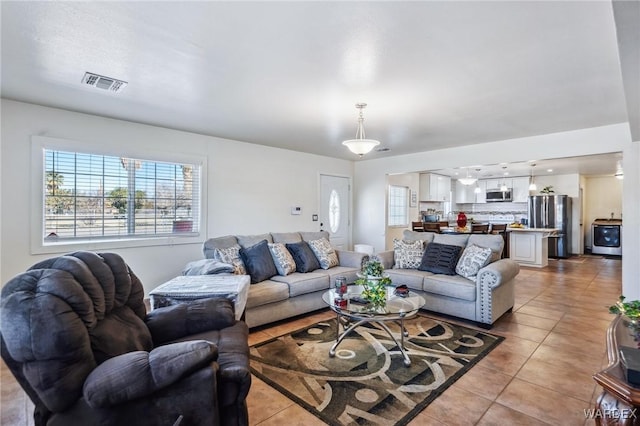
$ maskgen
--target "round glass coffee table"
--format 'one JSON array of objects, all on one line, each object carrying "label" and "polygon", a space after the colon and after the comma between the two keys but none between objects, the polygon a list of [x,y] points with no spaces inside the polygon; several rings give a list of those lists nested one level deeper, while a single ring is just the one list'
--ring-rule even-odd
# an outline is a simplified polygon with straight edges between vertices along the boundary
[{"label": "round glass coffee table", "polygon": [[[361,325],[374,322],[378,324],[391,338],[395,342],[403,356],[405,365],[409,366],[411,362],[404,346],[404,338],[409,336],[404,324],[404,320],[415,316],[420,308],[425,305],[425,299],[417,293],[410,291],[405,296],[394,295],[394,287],[387,287],[387,299],[385,304],[380,306],[374,306],[370,303],[361,303],[361,294],[364,286],[352,285],[348,287],[348,292],[341,297],[334,289],[327,290],[322,296],[324,302],[337,314],[336,323],[336,341],[329,351],[331,357],[335,356],[337,347],[354,329]],[[400,343],[386,324],[389,320],[400,324]],[[350,325],[340,334],[339,330],[341,319],[345,319]]]}]

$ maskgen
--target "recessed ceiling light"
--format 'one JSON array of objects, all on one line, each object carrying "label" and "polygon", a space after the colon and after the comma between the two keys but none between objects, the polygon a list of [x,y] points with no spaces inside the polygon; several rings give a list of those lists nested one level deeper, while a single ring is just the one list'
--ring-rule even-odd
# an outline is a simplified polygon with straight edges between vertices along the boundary
[{"label": "recessed ceiling light", "polygon": [[553,169],[547,169],[547,172],[553,172]]}]

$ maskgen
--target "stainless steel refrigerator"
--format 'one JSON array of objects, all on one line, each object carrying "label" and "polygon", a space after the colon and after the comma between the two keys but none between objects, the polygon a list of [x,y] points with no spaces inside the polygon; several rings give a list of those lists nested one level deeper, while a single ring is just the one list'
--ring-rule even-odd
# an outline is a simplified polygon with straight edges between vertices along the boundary
[{"label": "stainless steel refrigerator", "polygon": [[566,195],[537,195],[533,196],[529,196],[528,209],[529,228],[559,228],[556,236],[549,237],[548,241],[549,247],[548,253],[549,257],[562,258],[566,258],[570,256],[571,235],[571,198]]}]

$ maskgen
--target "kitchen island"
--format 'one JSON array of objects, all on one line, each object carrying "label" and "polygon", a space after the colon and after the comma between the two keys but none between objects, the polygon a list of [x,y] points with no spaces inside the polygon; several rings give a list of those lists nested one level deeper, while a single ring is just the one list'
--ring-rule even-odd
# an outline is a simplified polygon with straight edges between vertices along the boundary
[{"label": "kitchen island", "polygon": [[509,258],[523,266],[538,267],[540,268],[548,266],[548,237],[556,234],[559,229],[551,228],[506,227],[509,234]]}]

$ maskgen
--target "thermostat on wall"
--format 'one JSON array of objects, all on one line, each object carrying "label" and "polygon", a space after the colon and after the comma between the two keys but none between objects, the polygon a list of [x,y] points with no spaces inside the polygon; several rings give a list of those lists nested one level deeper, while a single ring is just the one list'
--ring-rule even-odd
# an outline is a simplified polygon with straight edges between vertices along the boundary
[{"label": "thermostat on wall", "polygon": [[291,214],[294,215],[301,215],[302,213],[302,208],[300,207],[291,207]]}]

